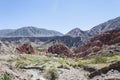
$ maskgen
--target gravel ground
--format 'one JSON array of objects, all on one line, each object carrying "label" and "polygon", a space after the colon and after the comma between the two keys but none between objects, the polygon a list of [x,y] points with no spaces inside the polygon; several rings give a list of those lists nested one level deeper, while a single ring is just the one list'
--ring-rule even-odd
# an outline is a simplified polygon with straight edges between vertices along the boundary
[{"label": "gravel ground", "polygon": [[58,80],[87,80],[87,79],[84,75],[84,71],[81,69],[70,68],[70,70],[64,69],[60,69],[61,72]]}]

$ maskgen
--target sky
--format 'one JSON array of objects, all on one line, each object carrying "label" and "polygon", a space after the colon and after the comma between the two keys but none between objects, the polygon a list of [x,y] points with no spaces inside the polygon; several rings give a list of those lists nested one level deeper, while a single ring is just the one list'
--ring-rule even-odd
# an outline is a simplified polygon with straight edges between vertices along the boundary
[{"label": "sky", "polygon": [[82,30],[88,30],[97,25],[106,21],[120,16],[120,0],[0,0],[0,29],[15,29],[27,26],[34,26],[39,28],[43,28],[52,30],[56,30],[63,33],[66,33],[72,29],[77,27],[81,29]]}]

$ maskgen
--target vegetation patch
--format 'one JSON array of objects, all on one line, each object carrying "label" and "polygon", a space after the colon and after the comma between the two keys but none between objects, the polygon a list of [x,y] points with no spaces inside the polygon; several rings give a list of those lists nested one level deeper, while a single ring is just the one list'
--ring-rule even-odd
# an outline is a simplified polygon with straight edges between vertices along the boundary
[{"label": "vegetation patch", "polygon": [[[73,67],[81,67],[82,65],[89,64],[103,64],[110,63],[115,61],[119,61],[120,59],[120,55],[115,53],[116,54],[108,54],[110,55],[106,54],[107,55],[103,54],[105,55],[99,54],[93,55],[86,59],[78,59],[78,58],[76,59],[64,57],[54,56],[48,56],[44,55],[32,54],[31,55],[27,54],[23,54],[19,55],[23,58],[21,59],[16,61],[16,67],[21,67],[29,65],[30,67],[30,65],[33,66],[42,66],[47,67],[48,65],[48,67],[52,65],[54,65],[56,67],[67,68],[65,67],[69,68],[70,66]],[[11,64],[11,61],[7,61],[10,62]]]},{"label": "vegetation patch", "polygon": [[1,80],[12,80],[12,75],[6,72],[2,75],[2,76]]},{"label": "vegetation patch", "polygon": [[48,80],[56,80],[59,76],[59,74],[57,68],[52,67],[50,68],[45,70],[43,74],[44,78],[46,78]]}]

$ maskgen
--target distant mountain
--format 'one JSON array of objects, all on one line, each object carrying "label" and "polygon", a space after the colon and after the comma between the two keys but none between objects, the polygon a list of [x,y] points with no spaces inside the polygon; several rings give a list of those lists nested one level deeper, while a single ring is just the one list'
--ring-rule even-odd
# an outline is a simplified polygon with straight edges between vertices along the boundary
[{"label": "distant mountain", "polygon": [[[1,30],[0,33],[2,33],[3,36],[10,37],[43,37],[56,36],[62,36],[63,34],[59,32],[51,30],[49,30],[41,28],[31,27],[32,26],[28,27],[23,27],[15,30],[11,30],[7,32],[7,30]],[[3,34],[3,32],[4,32],[4,33]]]},{"label": "distant mountain", "polygon": [[98,35],[102,32],[109,31],[107,30],[112,30],[118,28],[120,28],[120,17],[117,17],[117,18],[109,20],[110,21],[105,22],[94,27],[90,30],[88,31],[89,35],[90,36],[94,37],[94,36]]},{"label": "distant mountain", "polygon": [[82,41],[85,42],[89,41],[90,39],[106,31],[112,30],[118,28],[120,28],[120,17],[117,17],[117,18],[109,20],[109,21],[103,23],[98,25],[87,31],[83,31],[78,28],[75,28],[68,32],[66,35],[73,37],[81,37]]},{"label": "distant mountain", "polygon": [[67,35],[73,37],[81,37],[85,35],[86,34],[85,31],[83,31],[78,28],[75,28],[73,29],[66,34]]},{"label": "distant mountain", "polygon": [[87,41],[89,37],[87,31],[83,31],[79,28],[75,28],[73,29],[66,34],[67,36],[76,37],[80,37],[81,39],[84,43],[87,42]]},{"label": "distant mountain", "polygon": [[12,32],[16,30],[12,29],[3,29],[5,30],[0,30],[0,35],[4,35]]},{"label": "distant mountain", "polygon": [[[78,47],[84,44],[88,44],[86,43],[92,38],[106,31],[112,30],[118,28],[120,28],[120,17],[117,17],[117,18],[109,20],[109,21],[103,23],[98,25],[87,31],[82,31],[81,29],[77,28],[75,28],[70,31],[67,34],[63,35],[62,33],[56,31],[43,29],[44,28],[39,28],[28,26],[30,27],[25,27],[13,30],[0,30],[0,36],[9,37],[34,37],[32,38],[39,37],[44,37],[42,40],[44,40],[43,43],[43,45],[52,45],[58,43],[65,43],[67,46],[72,47]],[[56,36],[62,36],[60,37],[54,37]],[[50,36],[51,37],[52,35],[52,38],[49,38]],[[45,42],[45,40],[43,39],[47,39],[46,40]],[[36,40],[39,41],[39,39]],[[46,37],[49,37],[47,38],[45,38]]]}]

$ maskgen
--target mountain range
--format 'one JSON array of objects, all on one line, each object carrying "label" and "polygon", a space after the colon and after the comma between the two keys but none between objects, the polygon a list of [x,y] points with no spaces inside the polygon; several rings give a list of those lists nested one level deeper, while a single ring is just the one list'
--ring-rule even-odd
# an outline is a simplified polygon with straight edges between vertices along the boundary
[{"label": "mountain range", "polygon": [[[39,28],[31,26],[27,26],[29,27],[24,27],[17,29],[8,29],[0,30],[0,36],[13,37],[41,37],[56,36],[64,36],[63,34],[57,31],[44,29],[43,28]],[[75,28],[70,31],[66,34],[65,35],[73,37],[79,37],[84,38],[89,37],[87,38],[92,37],[93,37],[100,34],[102,32],[103,32],[114,29],[119,28],[120,28],[120,17],[116,17],[118,18],[112,19],[110,20],[100,24],[96,26],[89,30],[85,31],[82,30],[78,28]]]},{"label": "mountain range", "polygon": [[[117,18],[109,20],[96,26],[89,30],[85,31],[82,30],[78,28],[75,28],[70,31],[67,33],[65,35],[57,31],[44,29],[42,28],[37,28],[32,26],[24,27],[17,29],[12,29],[0,30],[0,35],[1,39],[3,37],[10,37],[8,38],[17,37],[32,37],[32,38],[32,41],[37,41],[35,40],[33,40],[33,39],[37,39],[35,38],[36,37],[37,37],[39,38],[38,41],[42,41],[43,43],[43,45],[50,45],[58,43],[63,43],[70,47],[78,47],[82,45],[87,43],[90,39],[104,32],[118,28],[120,28],[120,17],[117,17]],[[43,37],[44,38],[40,38],[38,37]],[[51,37],[53,38],[50,38]]]},{"label": "mountain range", "polygon": [[92,37],[96,36],[103,32],[110,30],[117,29],[115,28],[120,28],[120,17],[117,17],[117,18],[109,20],[96,26],[89,30],[85,31],[83,31],[78,28],[73,29],[66,34],[67,35],[74,37],[78,37],[78,36],[82,37],[86,36],[91,38]]}]

